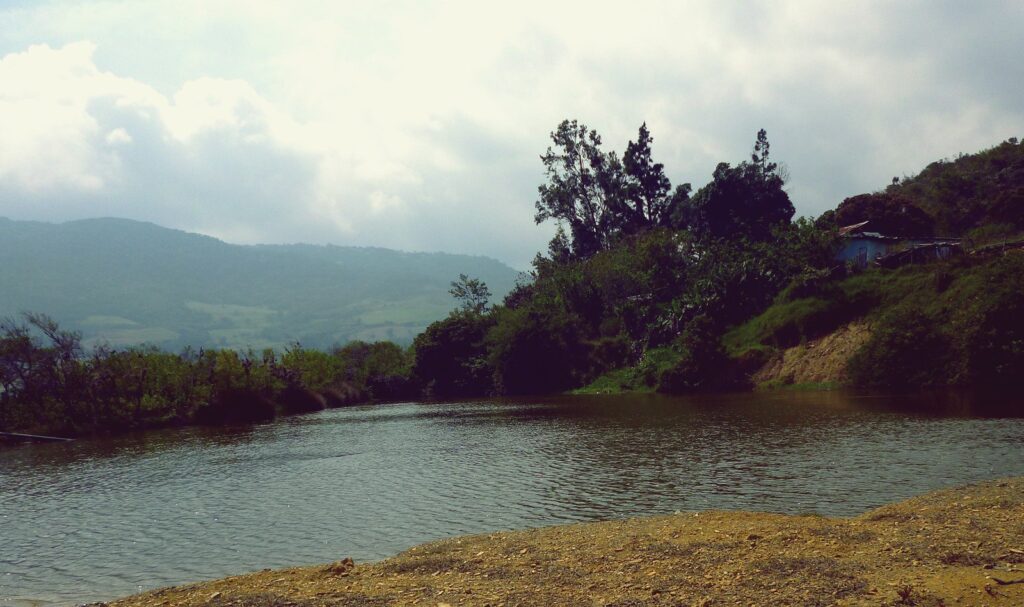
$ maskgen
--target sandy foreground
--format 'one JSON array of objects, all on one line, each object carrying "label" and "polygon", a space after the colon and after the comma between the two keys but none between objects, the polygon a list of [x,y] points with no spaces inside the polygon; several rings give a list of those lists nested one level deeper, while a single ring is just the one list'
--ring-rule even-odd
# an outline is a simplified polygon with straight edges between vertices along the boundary
[{"label": "sandy foreground", "polygon": [[1024,606],[1024,477],[936,492],[873,510],[851,519],[714,511],[461,537],[418,546],[385,561],[365,565],[345,559],[329,565],[264,571],[203,583],[157,590],[115,601],[110,606],[294,607],[461,606],[567,605],[633,607],[660,605],[698,606],[739,605],[851,605],[918,606],[989,605]]}]

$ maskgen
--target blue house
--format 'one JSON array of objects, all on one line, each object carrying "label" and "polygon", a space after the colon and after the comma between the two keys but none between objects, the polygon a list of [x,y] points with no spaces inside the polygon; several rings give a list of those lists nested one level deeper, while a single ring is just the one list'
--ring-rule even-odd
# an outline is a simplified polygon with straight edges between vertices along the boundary
[{"label": "blue house", "polygon": [[[869,264],[876,264],[890,258],[894,263],[886,265],[900,265],[904,263],[913,263],[927,259],[943,259],[959,251],[959,239],[922,237],[900,237],[884,235],[878,232],[869,231],[865,229],[869,221],[859,223],[841,228],[839,234],[842,240],[842,245],[835,258],[840,263],[849,263],[860,269],[866,268]],[[896,255],[896,254],[915,250],[921,253],[917,255]],[[929,254],[924,254],[926,248]]]},{"label": "blue house", "polygon": [[839,233],[842,240],[842,246],[836,255],[836,260],[843,263],[850,263],[859,268],[866,268],[868,264],[894,251],[897,246],[904,241],[900,238],[882,235],[881,233],[863,230],[869,222],[865,221],[860,223],[840,228]]}]

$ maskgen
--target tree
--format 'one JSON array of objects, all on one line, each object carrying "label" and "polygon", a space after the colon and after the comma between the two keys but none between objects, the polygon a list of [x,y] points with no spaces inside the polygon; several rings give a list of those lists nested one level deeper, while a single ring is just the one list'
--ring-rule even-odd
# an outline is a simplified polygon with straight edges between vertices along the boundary
[{"label": "tree", "polygon": [[[645,123],[640,127],[636,141],[629,141],[622,161],[614,152],[606,153],[601,149],[602,140],[598,133],[575,121],[564,120],[551,135],[553,144],[542,157],[547,182],[539,187],[540,198],[536,203],[536,223],[554,218],[568,226],[572,256],[584,259],[609,248],[620,236],[634,234],[653,227],[670,225],[676,205],[688,197],[690,185],[682,186],[673,194],[662,164],[653,162],[650,145],[653,140]],[[561,231],[552,245],[552,253],[565,251],[566,235]]]},{"label": "tree", "polygon": [[[634,233],[653,226],[667,226],[672,215],[673,206],[681,200],[679,196],[671,194],[671,183],[664,173],[664,165],[653,162],[650,145],[653,140],[644,122],[639,129],[637,141],[628,143],[623,159],[625,203],[619,212],[622,218],[620,229],[626,233]],[[688,197],[690,185],[686,184],[676,192],[684,191]]]},{"label": "tree", "polygon": [[842,227],[868,221],[867,230],[894,236],[928,236],[934,233],[934,220],[905,196],[889,193],[860,194],[845,199],[837,207],[831,219],[837,227]]},{"label": "tree", "polygon": [[414,358],[412,373],[428,395],[438,397],[475,396],[491,393],[493,372],[487,360],[487,349],[484,341],[488,331],[494,324],[494,314],[485,315],[460,310],[451,313],[447,318],[434,322],[415,338],[413,345]]},{"label": "tree", "polygon": [[449,293],[454,297],[461,302],[461,308],[465,311],[480,314],[486,311],[491,294],[488,288],[484,282],[478,279],[469,277],[465,274],[460,274],[458,281],[452,281]]},{"label": "tree", "polygon": [[763,241],[771,239],[773,228],[788,223],[796,211],[783,187],[785,182],[777,164],[769,160],[769,147],[766,132],[762,129],[758,133],[750,160],[733,167],[723,162],[716,167],[712,181],[697,192],[693,198],[683,204],[678,212],[678,223],[700,236],[731,239],[746,238]]},{"label": "tree", "polygon": [[607,154],[601,150],[601,138],[597,132],[574,120],[564,120],[550,136],[555,147],[549,147],[541,159],[544,165],[547,183],[538,187],[540,197],[536,203],[535,222],[540,223],[548,219],[564,221],[571,233],[573,252],[577,257],[586,258],[607,247],[611,231],[610,210],[618,206],[623,186],[621,164],[615,154]]},{"label": "tree", "polygon": [[488,360],[493,372],[495,390],[502,394],[536,394],[560,391],[577,385],[581,369],[585,372],[588,362],[587,349],[580,334],[580,328],[573,317],[559,310],[539,309],[535,307],[515,310],[504,308],[495,311],[496,323],[490,329],[486,337]]}]

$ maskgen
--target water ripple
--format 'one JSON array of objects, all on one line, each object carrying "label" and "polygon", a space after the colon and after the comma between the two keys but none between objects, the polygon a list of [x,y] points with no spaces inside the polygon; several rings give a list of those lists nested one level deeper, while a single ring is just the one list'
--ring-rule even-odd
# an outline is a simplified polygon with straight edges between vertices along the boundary
[{"label": "water ripple", "polygon": [[329,561],[351,555],[359,561],[383,558],[421,542],[458,534],[710,508],[846,515],[935,488],[999,476],[1024,474],[1024,420],[1016,418],[946,416],[903,409],[884,399],[860,399],[841,394],[767,395],[676,399],[657,397],[579,398],[396,405],[335,410],[241,430],[187,429],[114,439],[22,447],[0,452],[0,606],[12,607],[40,600],[57,604],[107,599],[149,588],[273,567]]}]

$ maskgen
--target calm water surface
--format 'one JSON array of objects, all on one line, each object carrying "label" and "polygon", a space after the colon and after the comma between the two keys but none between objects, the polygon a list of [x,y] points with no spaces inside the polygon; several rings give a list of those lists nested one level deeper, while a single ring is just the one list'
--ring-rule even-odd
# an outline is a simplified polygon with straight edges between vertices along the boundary
[{"label": "calm water surface", "polygon": [[683,399],[650,396],[554,398],[536,400],[390,405],[335,410],[241,430],[185,429],[112,439],[0,449],[0,605],[61,604],[108,599],[150,588],[274,567],[325,562],[351,556],[360,561],[383,558],[416,544],[452,535],[707,508],[847,515],[933,489],[1009,475],[1024,475],[1024,420],[958,402],[941,402],[942,413],[922,413],[925,403],[833,393],[753,394]]}]

